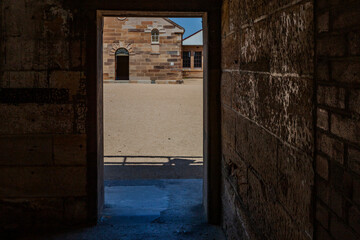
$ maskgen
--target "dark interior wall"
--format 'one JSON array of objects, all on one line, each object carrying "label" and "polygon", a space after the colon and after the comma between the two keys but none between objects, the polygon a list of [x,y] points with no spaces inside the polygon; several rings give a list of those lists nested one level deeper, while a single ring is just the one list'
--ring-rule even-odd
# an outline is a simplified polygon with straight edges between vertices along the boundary
[{"label": "dark interior wall", "polygon": [[98,164],[102,154],[101,133],[102,135],[101,88],[97,83],[97,17],[96,10],[106,10],[153,11],[208,12],[209,48],[212,52],[208,56],[209,82],[204,86],[207,91],[205,106],[212,106],[205,109],[205,151],[209,151],[206,176],[213,176],[206,185],[211,195],[205,205],[209,208],[215,209],[209,215],[210,222],[216,223],[220,214],[219,208],[214,206],[219,203],[219,195],[218,174],[220,154],[220,110],[219,100],[220,72],[220,1],[195,0],[187,1],[163,0],[155,1],[139,0],[105,1],[86,0],[82,1],[58,0],[0,0],[1,16],[0,108],[0,227],[11,228],[21,225],[32,226],[43,226],[82,223],[88,221],[95,222],[103,197],[101,190],[101,168]]},{"label": "dark interior wall", "polygon": [[314,145],[314,34],[313,1],[287,1],[273,0],[269,1],[231,0],[224,0],[222,7],[222,67],[221,88],[222,122],[222,181],[223,227],[229,239],[311,239],[313,234],[312,198],[314,181],[313,163]]},{"label": "dark interior wall", "polygon": [[360,239],[360,102],[360,1],[328,1],[318,0],[316,6],[316,62],[317,95],[316,164],[316,222],[315,235],[317,239]]}]

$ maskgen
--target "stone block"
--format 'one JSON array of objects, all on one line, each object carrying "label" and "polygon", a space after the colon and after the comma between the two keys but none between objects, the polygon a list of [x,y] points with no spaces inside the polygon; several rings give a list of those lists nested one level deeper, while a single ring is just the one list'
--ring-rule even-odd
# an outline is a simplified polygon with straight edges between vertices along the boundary
[{"label": "stone block", "polygon": [[349,54],[353,56],[360,55],[360,31],[353,31],[355,32],[351,32],[348,34],[348,38],[349,44],[348,46],[349,50]]},{"label": "stone block", "polygon": [[358,28],[358,24],[360,21],[360,14],[358,10],[358,7],[350,7],[351,5],[349,7],[343,8],[338,8],[333,12],[332,17],[332,26],[333,30],[342,30],[348,28]]},{"label": "stone block", "polygon": [[331,239],[331,237],[329,233],[321,226],[318,225],[316,228],[316,235],[315,233],[316,239],[321,240],[327,240]]},{"label": "stone block", "polygon": [[328,180],[329,171],[329,167],[328,160],[325,158],[319,155],[317,155],[316,158],[316,170],[317,174],[326,180]]},{"label": "stone block", "polygon": [[0,116],[0,122],[2,122],[0,129],[0,134],[35,134],[58,133],[64,134],[73,132],[73,108],[71,104],[47,104],[41,105],[29,103],[29,104],[10,105],[8,104],[0,104],[0,112],[3,112]]},{"label": "stone block", "polygon": [[222,38],[222,44],[221,63],[222,69],[238,69],[239,65],[239,34],[236,32],[231,32],[231,33]]},{"label": "stone block", "polygon": [[328,121],[329,123],[329,118],[328,111],[324,110],[325,109],[318,108],[317,111],[317,127],[322,129],[326,131],[328,130],[329,126]]},{"label": "stone block", "polygon": [[18,228],[22,226],[32,227],[36,227],[43,226],[41,227],[53,226],[58,225],[62,223],[64,210],[63,206],[64,204],[63,199],[59,198],[35,198],[31,199],[27,198],[4,198],[0,200],[0,212],[2,213],[0,216],[0,224],[3,228],[8,229],[14,229]]},{"label": "stone block", "polygon": [[320,38],[319,36],[317,39],[317,55],[321,57],[323,56],[340,57],[344,56],[346,53],[346,47],[347,43],[344,35],[334,35],[332,36],[324,36]]},{"label": "stone block", "polygon": [[306,230],[306,232],[312,232],[311,214],[312,208],[312,191],[314,183],[314,173],[312,161],[312,157],[286,145],[279,145],[278,152],[278,185],[277,194],[279,201],[284,207],[293,219],[299,224],[300,228]]},{"label": "stone block", "polygon": [[332,114],[331,117],[331,132],[336,135],[340,137],[355,143],[360,144],[360,122],[356,119],[347,118],[340,115]]},{"label": "stone block", "polygon": [[349,103],[349,107],[350,111],[360,114],[360,90],[358,89],[352,89],[350,90]]},{"label": "stone block", "polygon": [[233,110],[229,108],[224,106],[223,108],[222,106],[222,137],[223,145],[225,149],[235,149],[235,130],[236,118],[236,114]]},{"label": "stone block", "polygon": [[54,143],[53,147],[54,151],[54,165],[86,165],[86,135],[54,135]]},{"label": "stone block", "polygon": [[352,199],[356,204],[360,205],[360,179],[354,178],[353,183],[353,194]]},{"label": "stone block", "polygon": [[232,106],[232,91],[233,87],[232,82],[232,73],[230,72],[224,72],[222,73],[221,82],[221,100],[222,104],[225,104],[230,107]]},{"label": "stone block", "polygon": [[319,14],[318,13],[317,20],[317,31],[318,33],[327,32],[329,31],[329,13],[327,10],[327,12]]},{"label": "stone block", "polygon": [[332,189],[330,195],[330,202],[329,206],[332,211],[335,212],[338,217],[342,218],[344,214],[343,209],[343,205],[344,203],[343,198],[340,192],[335,191],[337,190]]},{"label": "stone block", "polygon": [[341,164],[345,163],[344,162],[344,144],[336,139],[329,136],[324,133],[318,132],[317,135],[317,149],[323,153],[324,153],[334,160]]},{"label": "stone block", "polygon": [[10,198],[21,197],[56,197],[79,196],[86,196],[86,167],[9,167],[5,167],[0,169],[0,197],[6,197]]},{"label": "stone block", "polygon": [[64,201],[64,220],[68,222],[73,224],[86,222],[87,218],[87,212],[88,210],[87,203],[86,199],[82,198],[66,198]]},{"label": "stone block", "polygon": [[331,63],[332,73],[332,80],[339,82],[348,83],[360,83],[360,62],[352,61],[334,61]]},{"label": "stone block", "polygon": [[331,87],[323,86],[319,86],[317,92],[317,100],[318,104],[329,106],[331,107],[344,109],[345,107],[345,89],[343,88]]},{"label": "stone block", "polygon": [[272,73],[292,73],[300,75],[312,75],[314,72],[314,65],[313,61],[314,51],[314,37],[313,4],[309,2],[303,2],[303,3],[287,8],[282,11],[279,11],[269,16],[269,28],[272,33],[264,36],[267,40],[272,39],[271,56],[271,60],[270,64]]},{"label": "stone block", "polygon": [[350,170],[360,175],[360,151],[354,148],[349,147],[348,150],[348,166]]},{"label": "stone block", "polygon": [[6,136],[0,137],[0,165],[14,165],[18,166],[23,165],[31,166],[40,165],[50,165],[53,163],[52,158],[52,141],[51,136],[43,135],[32,136],[26,135],[16,135],[14,136]]},{"label": "stone block", "polygon": [[330,232],[333,238],[337,240],[341,240],[343,239],[350,240],[354,240],[358,239],[357,237],[351,229],[343,222],[339,219],[335,217],[331,217],[330,224]]},{"label": "stone block", "polygon": [[318,176],[316,176],[316,196],[327,205],[329,205],[330,188],[329,187],[327,181],[326,181]]},{"label": "stone block", "polygon": [[327,61],[318,61],[316,69],[316,77],[318,81],[329,81],[330,77],[329,69],[329,65]]},{"label": "stone block", "polygon": [[360,234],[360,213],[359,208],[354,205],[350,207],[348,212],[349,220],[349,224],[352,229],[359,234]]},{"label": "stone block", "polygon": [[80,89],[81,79],[81,72],[67,71],[55,71],[51,73],[50,78],[50,87],[55,88],[64,88],[69,89],[69,92],[70,96],[76,95]]},{"label": "stone block", "polygon": [[323,228],[328,229],[329,221],[329,211],[318,201],[316,204],[316,220],[321,224]]},{"label": "stone block", "polygon": [[277,140],[271,135],[263,129],[239,115],[238,116],[236,126],[236,150],[242,158],[256,170],[264,180],[268,184],[274,186],[276,182],[276,170],[277,160],[276,156],[277,146]]}]

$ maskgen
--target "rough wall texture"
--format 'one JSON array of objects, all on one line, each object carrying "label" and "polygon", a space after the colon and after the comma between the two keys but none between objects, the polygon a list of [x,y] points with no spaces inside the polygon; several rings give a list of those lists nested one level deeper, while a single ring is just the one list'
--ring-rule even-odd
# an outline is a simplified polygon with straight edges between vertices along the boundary
[{"label": "rough wall texture", "polygon": [[360,1],[328,1],[318,0],[316,6],[316,62],[317,95],[316,164],[316,231],[315,235],[317,239],[360,239],[360,102]]},{"label": "rough wall texture", "polygon": [[[153,81],[157,83],[172,81],[182,80],[181,55],[181,41],[184,30],[171,23],[163,18],[133,18],[119,19],[116,17],[104,17],[103,44],[103,80],[115,80],[115,53],[118,48],[126,48],[129,52],[129,80],[132,81],[144,80]],[[155,44],[151,43],[151,31],[154,29],[159,30],[159,43]]]},{"label": "rough wall texture", "polygon": [[50,225],[67,222],[72,223],[84,221],[87,217],[86,164],[86,90],[84,69],[85,61],[84,54],[85,44],[73,11],[64,9],[58,1],[6,1],[1,1],[1,20],[0,119],[0,227],[10,228],[20,224],[31,226],[39,224]]},{"label": "rough wall texture", "polygon": [[313,234],[312,198],[314,181],[313,162],[314,140],[313,118],[314,100],[314,67],[314,38],[313,1],[276,1],[224,0],[222,8],[222,68],[221,91],[222,117],[222,149],[223,153],[222,174],[223,183],[222,190],[223,218],[222,223],[229,239],[311,239]]}]

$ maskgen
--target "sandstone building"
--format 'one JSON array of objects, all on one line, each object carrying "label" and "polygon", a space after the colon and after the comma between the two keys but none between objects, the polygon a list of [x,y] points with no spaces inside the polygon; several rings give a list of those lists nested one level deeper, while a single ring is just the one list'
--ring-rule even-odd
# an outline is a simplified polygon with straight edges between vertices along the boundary
[{"label": "sandstone building", "polygon": [[181,82],[184,77],[189,78],[193,77],[202,78],[202,30],[196,33],[183,40],[184,28],[167,18],[106,17],[104,18],[103,41],[103,78],[105,82],[117,81],[150,83],[172,83]]}]

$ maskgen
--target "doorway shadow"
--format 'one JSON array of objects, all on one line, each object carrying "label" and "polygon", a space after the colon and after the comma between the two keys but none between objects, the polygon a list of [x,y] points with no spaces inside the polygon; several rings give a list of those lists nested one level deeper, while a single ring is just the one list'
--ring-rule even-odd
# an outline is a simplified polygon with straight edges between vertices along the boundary
[{"label": "doorway shadow", "polygon": [[154,179],[203,179],[203,156],[127,156],[121,155],[119,156],[104,156],[104,167],[105,179],[108,180]]}]

